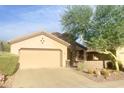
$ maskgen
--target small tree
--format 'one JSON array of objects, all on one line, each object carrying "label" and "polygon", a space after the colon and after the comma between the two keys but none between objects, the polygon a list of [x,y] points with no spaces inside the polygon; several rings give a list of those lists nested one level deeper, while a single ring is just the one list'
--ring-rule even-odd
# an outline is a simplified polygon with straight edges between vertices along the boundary
[{"label": "small tree", "polygon": [[[119,71],[119,61],[116,56],[116,52],[117,48],[124,45],[124,29],[123,31],[124,25],[124,6],[96,6],[95,11],[93,12],[90,6],[74,6],[70,8],[67,8],[67,10],[62,18],[62,24],[64,27],[65,31],[72,33],[75,35],[79,36],[83,36],[83,39],[85,39],[90,47],[97,50],[97,51],[101,53],[108,54],[110,58],[115,65],[117,71]],[[115,52],[115,53],[113,52],[114,50]]]},{"label": "small tree", "polygon": [[92,8],[88,6],[69,6],[65,9],[65,13],[63,14],[61,22],[63,26],[63,30],[66,32],[67,32],[71,34],[74,34],[72,35],[76,37],[80,37],[82,38],[86,36],[84,35],[88,29],[89,27],[89,22],[91,18],[93,11],[92,13]]},{"label": "small tree", "polygon": [[86,35],[87,35],[85,39],[89,42],[90,47],[91,47],[98,50],[98,51],[108,55],[112,61],[113,63],[114,61],[115,66],[117,71],[119,71],[119,62],[121,62],[117,59],[116,54],[116,50],[120,47],[124,45],[124,29],[123,31],[124,25],[124,6],[97,6],[92,21],[91,26],[89,30]]},{"label": "small tree", "polygon": [[[68,33],[69,35],[70,33],[71,38],[67,38],[71,40],[68,40],[72,42],[70,43],[74,43],[79,37],[83,38],[84,36],[84,32],[85,34],[87,30],[89,25],[89,21],[92,15],[92,11],[91,7],[87,6],[68,6],[65,10],[65,12],[63,16],[62,17],[61,24],[62,22],[64,32]],[[75,62],[76,51],[75,50],[75,46],[72,46],[71,49],[73,57],[72,56],[71,60],[72,65],[74,61]]]},{"label": "small tree", "polygon": [[10,52],[10,44],[8,42],[4,41],[0,41],[0,51],[9,52]]}]

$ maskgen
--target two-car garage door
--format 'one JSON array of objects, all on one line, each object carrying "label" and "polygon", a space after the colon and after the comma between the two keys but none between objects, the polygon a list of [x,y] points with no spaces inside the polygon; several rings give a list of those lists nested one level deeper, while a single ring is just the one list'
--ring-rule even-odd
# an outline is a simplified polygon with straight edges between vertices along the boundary
[{"label": "two-car garage door", "polygon": [[20,52],[20,56],[19,60],[21,69],[25,69],[25,68],[27,69],[30,68],[28,69],[33,68],[50,68],[55,67],[53,68],[61,67],[62,65],[62,54],[60,50],[54,49],[22,49],[18,52]]}]

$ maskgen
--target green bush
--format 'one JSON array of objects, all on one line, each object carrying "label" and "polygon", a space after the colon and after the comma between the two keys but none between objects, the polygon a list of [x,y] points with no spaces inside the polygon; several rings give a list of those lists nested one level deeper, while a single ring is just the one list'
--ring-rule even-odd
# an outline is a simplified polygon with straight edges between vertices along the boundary
[{"label": "green bush", "polygon": [[79,70],[83,70],[84,66],[85,65],[81,62],[80,61],[77,65],[77,69]]},{"label": "green bush", "polygon": [[0,73],[4,74],[5,75],[10,75],[14,74],[14,73],[18,68],[19,65],[18,60],[18,56],[16,56],[16,55],[5,52],[1,52],[0,55]]}]

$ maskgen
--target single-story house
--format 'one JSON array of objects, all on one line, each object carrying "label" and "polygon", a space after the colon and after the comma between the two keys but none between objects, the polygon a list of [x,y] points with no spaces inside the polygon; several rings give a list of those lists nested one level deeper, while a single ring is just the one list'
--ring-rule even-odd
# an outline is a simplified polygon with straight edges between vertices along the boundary
[{"label": "single-story house", "polygon": [[[106,59],[107,57],[106,55],[100,54],[96,51],[90,50],[88,50],[88,48],[76,42],[70,43],[68,40],[67,36],[62,36],[64,35],[57,32],[50,33],[46,32],[34,32],[34,33],[20,37],[17,38],[12,40],[9,42],[11,46],[11,53],[19,55],[19,59],[20,67],[21,69],[36,68],[50,68],[65,67],[67,66],[67,60],[70,60],[70,62],[68,65],[74,66],[74,65],[80,61],[97,61],[101,60],[101,61]],[[121,48],[117,50],[117,56],[120,60],[124,62],[124,48]]]},{"label": "single-story house", "polygon": [[19,60],[21,70],[22,69],[34,68],[38,68],[55,67],[64,67],[66,66],[67,54],[67,49],[70,44],[67,42],[47,32],[35,32],[29,35],[27,35],[14,39],[9,42],[11,46],[11,53],[19,55]]},{"label": "single-story house", "polygon": [[[70,60],[72,57],[71,51],[69,51],[71,44],[57,35],[58,34],[53,33],[43,32],[34,32],[34,33],[20,37],[17,38],[9,41],[9,42],[11,46],[11,53],[19,55],[19,59],[20,67],[21,69],[36,68],[49,68],[66,67],[68,58]],[[78,58],[82,58],[83,60],[83,56],[80,55],[84,53],[83,52],[82,50],[87,50],[83,46],[75,42],[74,44],[76,49],[76,55],[75,59]],[[62,34],[57,33],[60,35]]]}]

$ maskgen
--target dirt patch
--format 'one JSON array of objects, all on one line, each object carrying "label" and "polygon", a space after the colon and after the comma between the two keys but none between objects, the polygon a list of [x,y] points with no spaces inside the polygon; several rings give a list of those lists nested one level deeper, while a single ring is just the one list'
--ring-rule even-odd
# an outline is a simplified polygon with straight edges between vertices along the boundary
[{"label": "dirt patch", "polygon": [[6,80],[2,85],[1,83],[0,88],[11,88],[12,87],[12,83],[14,79],[14,76],[8,76],[7,75]]},{"label": "dirt patch", "polygon": [[124,72],[120,71],[121,72],[117,72],[112,70],[111,69],[110,74],[106,79],[104,75],[101,75],[97,76],[94,74],[90,74],[83,71],[81,72],[83,76],[84,76],[94,81],[98,82],[102,82],[113,81],[120,80],[124,80]]}]

